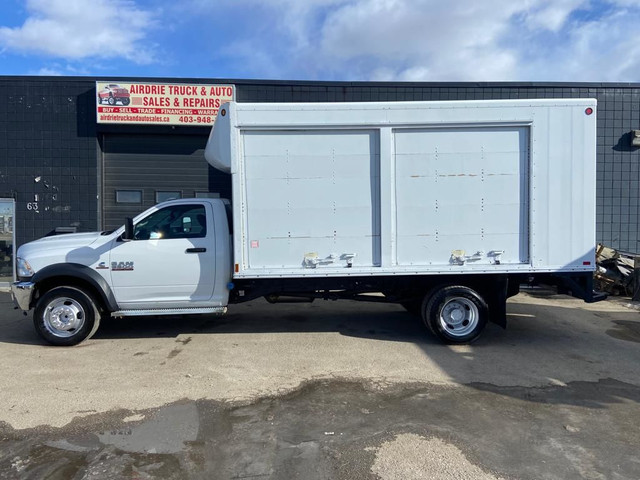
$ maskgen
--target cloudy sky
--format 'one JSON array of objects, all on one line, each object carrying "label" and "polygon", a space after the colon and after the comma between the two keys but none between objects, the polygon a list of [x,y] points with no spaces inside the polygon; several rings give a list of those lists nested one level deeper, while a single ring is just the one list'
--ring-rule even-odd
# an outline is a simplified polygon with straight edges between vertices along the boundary
[{"label": "cloudy sky", "polygon": [[0,75],[67,75],[332,80],[437,81],[585,81],[640,82],[640,0],[185,0],[3,0],[3,12],[0,18]]}]

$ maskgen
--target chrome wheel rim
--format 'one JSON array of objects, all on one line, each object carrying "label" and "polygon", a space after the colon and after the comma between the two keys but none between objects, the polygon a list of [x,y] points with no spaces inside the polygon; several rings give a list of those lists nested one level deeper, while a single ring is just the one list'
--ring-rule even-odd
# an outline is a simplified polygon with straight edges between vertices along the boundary
[{"label": "chrome wheel rim", "polygon": [[62,338],[67,338],[73,336],[84,324],[86,318],[84,309],[80,303],[72,298],[62,297],[55,300],[48,304],[44,311],[43,317],[44,325],[48,332],[55,336]]},{"label": "chrome wheel rim", "polygon": [[480,313],[478,308],[475,303],[468,299],[463,297],[449,298],[440,311],[439,322],[442,330],[454,337],[462,337],[468,335],[478,326]]}]

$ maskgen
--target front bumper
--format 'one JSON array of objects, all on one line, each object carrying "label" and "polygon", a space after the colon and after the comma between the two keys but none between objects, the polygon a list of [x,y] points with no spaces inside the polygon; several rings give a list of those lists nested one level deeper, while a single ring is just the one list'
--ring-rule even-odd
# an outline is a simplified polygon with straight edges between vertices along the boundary
[{"label": "front bumper", "polygon": [[12,283],[11,287],[11,291],[13,299],[16,304],[20,309],[24,311],[29,311],[34,290],[35,284],[31,282],[22,282],[16,282]]}]

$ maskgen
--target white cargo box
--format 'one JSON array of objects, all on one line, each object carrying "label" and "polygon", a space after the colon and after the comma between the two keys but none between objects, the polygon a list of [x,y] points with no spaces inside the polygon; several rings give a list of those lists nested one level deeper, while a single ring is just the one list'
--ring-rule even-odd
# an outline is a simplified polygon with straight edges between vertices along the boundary
[{"label": "white cargo box", "polygon": [[235,278],[371,275],[589,271],[594,269],[595,222],[596,100],[590,99],[360,103],[279,104],[229,103],[221,109],[204,154],[211,165],[232,175]]}]

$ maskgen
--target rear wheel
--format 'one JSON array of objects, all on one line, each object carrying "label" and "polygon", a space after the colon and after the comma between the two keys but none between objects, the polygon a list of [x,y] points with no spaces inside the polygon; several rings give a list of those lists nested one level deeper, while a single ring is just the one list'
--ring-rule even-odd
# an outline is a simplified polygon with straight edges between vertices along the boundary
[{"label": "rear wheel", "polygon": [[68,346],[75,345],[91,337],[99,327],[100,317],[96,303],[90,295],[74,287],[59,287],[48,291],[38,300],[34,313],[34,326],[39,335],[49,343],[58,346]]},{"label": "rear wheel", "polygon": [[447,343],[470,343],[477,339],[487,324],[488,318],[488,307],[480,295],[471,288],[463,286],[447,286],[439,289],[423,301],[422,314],[423,320],[427,326],[438,338]]}]

